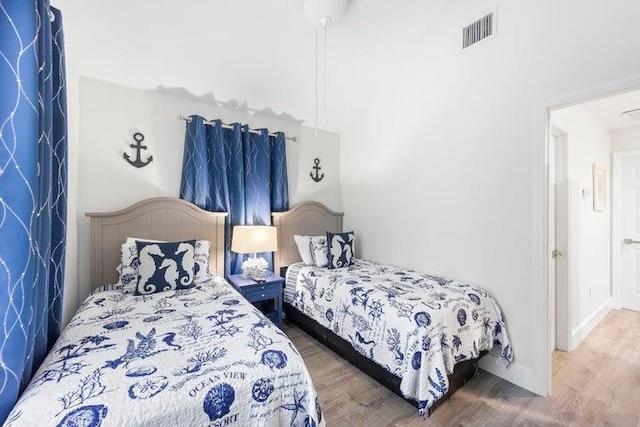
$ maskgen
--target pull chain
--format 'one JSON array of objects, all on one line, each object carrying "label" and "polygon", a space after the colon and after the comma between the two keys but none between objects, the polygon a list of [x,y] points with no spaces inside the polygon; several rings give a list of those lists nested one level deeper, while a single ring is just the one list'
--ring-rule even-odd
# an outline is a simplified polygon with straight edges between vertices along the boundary
[{"label": "pull chain", "polygon": [[327,123],[327,79],[327,25],[323,23],[323,70],[323,81],[324,79],[323,88],[323,100],[324,108],[323,123]]},{"label": "pull chain", "polygon": [[318,56],[319,52],[318,45],[318,28],[316,25],[315,30],[315,134],[316,140],[318,137],[318,113],[319,107],[318,103],[319,95],[319,87],[318,64]]}]

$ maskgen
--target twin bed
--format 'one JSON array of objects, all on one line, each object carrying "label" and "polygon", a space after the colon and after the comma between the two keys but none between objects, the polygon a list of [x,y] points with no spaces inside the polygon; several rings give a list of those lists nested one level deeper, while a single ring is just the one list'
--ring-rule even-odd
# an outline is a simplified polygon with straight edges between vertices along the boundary
[{"label": "twin bed", "polygon": [[[24,426],[47,425],[65,427],[134,426],[249,426],[324,426],[325,422],[309,373],[301,357],[286,335],[219,276],[188,289],[166,291],[138,297],[114,286],[99,289],[87,298],[53,347],[6,421],[6,426]],[[207,212],[179,199],[160,198],[143,201],[119,212],[91,214],[92,274],[93,285],[117,283],[120,246],[129,237],[168,241],[199,239],[212,242],[209,260],[210,271],[222,274],[225,214]]]},{"label": "twin bed", "polygon": [[356,259],[352,266],[332,269],[303,264],[294,240],[293,235],[311,236],[342,232],[342,213],[334,212],[319,203],[302,203],[290,211],[273,214],[273,223],[278,229],[279,250],[274,257],[274,266],[285,278],[284,305],[287,318],[363,371],[417,407],[422,415],[429,414],[475,374],[479,360],[497,343],[501,346],[500,357],[507,364],[513,357],[502,313],[495,300],[483,289],[462,282]]},{"label": "twin bed", "polygon": [[[6,426],[52,425],[56,426],[165,425],[245,425],[324,426],[325,422],[320,403],[303,359],[286,335],[220,277],[216,275],[188,289],[135,296],[114,285],[99,287],[87,298],[48,355],[6,421]],[[342,231],[342,215],[311,201],[286,212],[273,214],[273,223],[278,229],[279,250],[274,255],[275,271],[286,277],[284,297],[286,317],[352,363],[418,407],[422,414],[429,413],[475,373],[478,359],[496,343],[501,345],[501,357],[508,362],[512,355],[502,315],[495,301],[482,289],[463,283],[359,260],[349,267],[330,269],[301,264],[293,235],[315,235]],[[223,275],[225,214],[207,212],[176,198],[147,199],[119,212],[88,214],[91,219],[91,275],[94,286],[117,283],[121,244],[129,237],[161,241],[210,240],[209,270]]]}]

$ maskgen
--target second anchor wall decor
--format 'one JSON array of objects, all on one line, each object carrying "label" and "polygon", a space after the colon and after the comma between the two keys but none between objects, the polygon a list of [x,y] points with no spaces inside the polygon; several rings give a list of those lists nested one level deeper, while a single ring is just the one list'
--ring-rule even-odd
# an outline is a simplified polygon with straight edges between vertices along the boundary
[{"label": "second anchor wall decor", "polygon": [[320,182],[324,177],[324,173],[320,174],[319,173],[320,169],[322,169],[319,158],[315,158],[314,160],[314,164],[316,164],[311,168],[315,170],[315,176],[313,172],[310,172],[310,177],[316,182]]},{"label": "second anchor wall decor", "polygon": [[133,138],[136,142],[136,144],[131,144],[128,146],[136,151],[136,155],[135,160],[132,160],[130,156],[125,152],[123,156],[128,163],[137,168],[141,168],[146,166],[153,161],[153,156],[149,156],[146,161],[143,162],[141,152],[142,150],[146,150],[148,149],[147,145],[141,145],[145,138],[143,134],[139,132],[133,133]]}]

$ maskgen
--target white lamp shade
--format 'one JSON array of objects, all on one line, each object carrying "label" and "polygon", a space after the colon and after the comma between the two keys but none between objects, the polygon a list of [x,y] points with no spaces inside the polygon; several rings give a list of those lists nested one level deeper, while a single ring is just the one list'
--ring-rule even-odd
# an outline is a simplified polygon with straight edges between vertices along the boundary
[{"label": "white lamp shade", "polygon": [[304,5],[304,11],[307,18],[311,23],[317,26],[329,26],[338,24],[347,14],[349,9],[349,5],[348,0],[305,0]]},{"label": "white lamp shade", "polygon": [[277,251],[277,231],[276,227],[270,226],[234,226],[233,229],[231,251],[242,254],[255,253],[272,252]]}]

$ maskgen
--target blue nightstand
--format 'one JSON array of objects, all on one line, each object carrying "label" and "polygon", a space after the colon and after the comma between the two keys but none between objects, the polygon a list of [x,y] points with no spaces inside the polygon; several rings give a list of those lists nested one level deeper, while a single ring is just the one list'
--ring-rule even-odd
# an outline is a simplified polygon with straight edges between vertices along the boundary
[{"label": "blue nightstand", "polygon": [[255,305],[275,324],[281,329],[282,323],[282,288],[284,279],[277,275],[270,273],[264,282],[257,282],[249,278],[245,279],[239,274],[229,276],[228,280],[235,289],[240,292],[243,297]]}]

